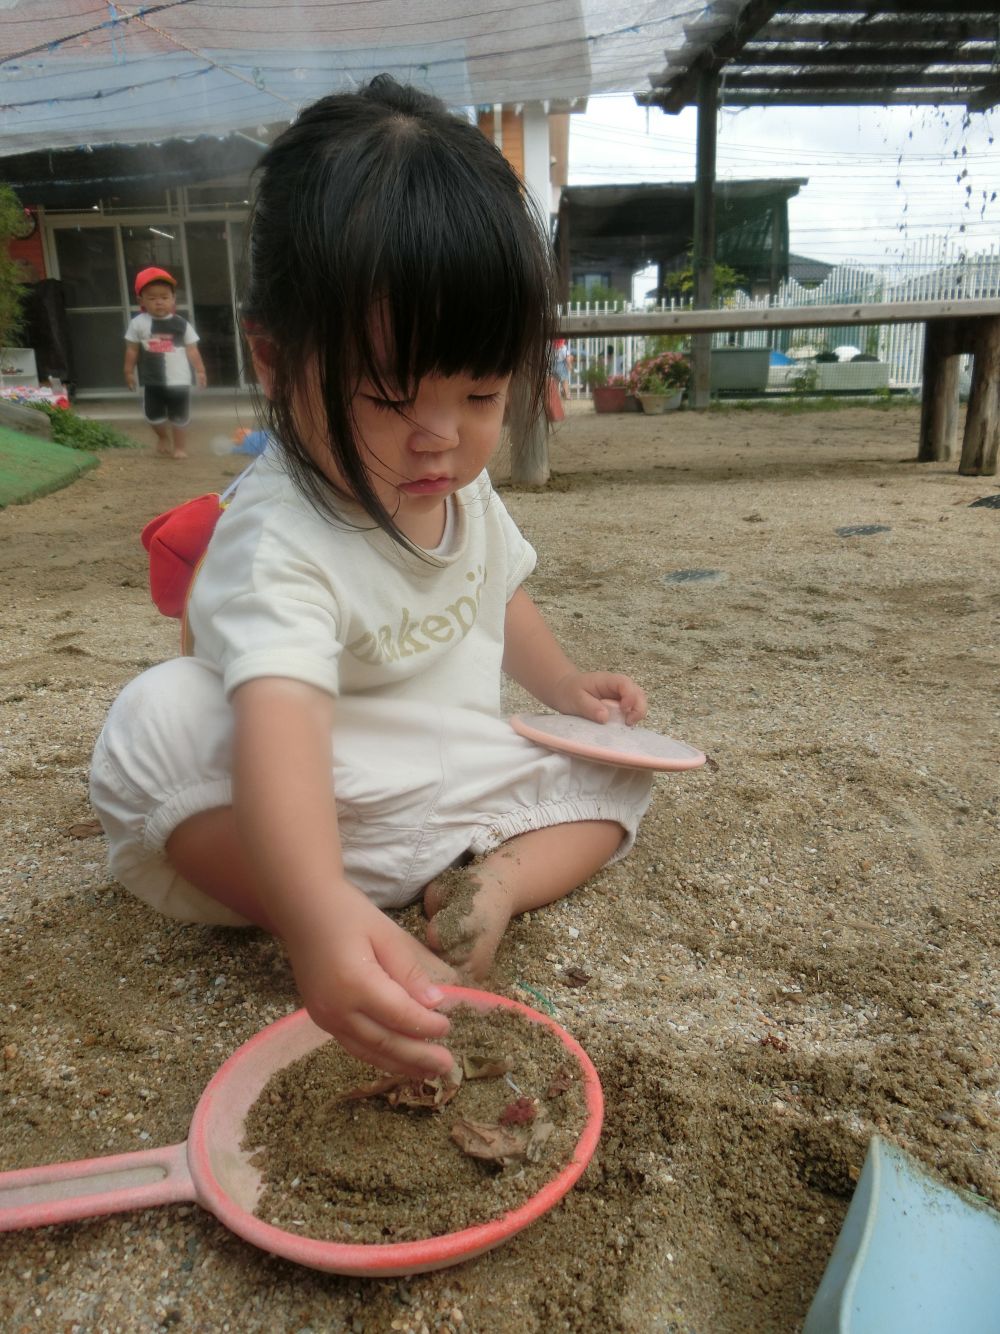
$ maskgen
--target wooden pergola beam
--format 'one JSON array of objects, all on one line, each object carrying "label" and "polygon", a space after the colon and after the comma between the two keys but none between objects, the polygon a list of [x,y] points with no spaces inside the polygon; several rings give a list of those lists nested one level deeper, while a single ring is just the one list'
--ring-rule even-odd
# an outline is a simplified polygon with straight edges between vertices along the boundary
[{"label": "wooden pergola beam", "polygon": [[985,83],[983,87],[967,99],[967,108],[969,112],[986,112],[1000,101],[1000,77],[995,77]]},{"label": "wooden pergola beam", "polygon": [[855,20],[818,22],[812,20],[796,21],[788,14],[783,13],[757,32],[754,42],[779,42],[874,43],[902,43],[919,40],[957,44],[970,41],[996,42],[996,20],[988,18],[943,18],[935,13],[933,25],[900,19],[882,19],[861,23]]},{"label": "wooden pergola beam", "polygon": [[[964,107],[968,105],[970,110],[982,110],[988,108],[971,106],[969,92],[954,89],[934,91],[925,94],[920,92],[874,92],[869,88],[844,88],[837,92],[817,92],[807,93],[746,90],[729,97],[724,88],[720,100],[725,107],[778,106],[915,106],[919,105],[936,106],[952,105]],[[988,106],[1000,100],[999,95],[993,97]]]},{"label": "wooden pergola beam", "polygon": [[[991,15],[995,18],[996,10],[995,0],[955,0],[942,4],[933,12],[929,12],[921,5],[906,2],[894,3],[882,0],[810,0],[800,6],[801,10],[810,14],[859,14],[865,16],[874,11],[880,15],[896,15],[901,22],[907,18],[927,20],[928,26],[950,16]],[[786,6],[790,13],[794,7]]]},{"label": "wooden pergola beam", "polygon": [[859,86],[869,88],[869,101],[882,92],[890,92],[902,87],[924,90],[956,91],[962,84],[967,94],[969,81],[959,69],[936,71],[918,70],[911,73],[901,69],[898,75],[887,71],[867,76],[858,71],[849,74],[845,71],[814,71],[807,68],[789,72],[773,72],[746,70],[736,63],[727,67],[723,86],[726,93],[739,94],[743,89],[809,92],[822,91],[839,92]]},{"label": "wooden pergola beam", "polygon": [[[685,46],[665,53],[668,63],[658,76],[651,76],[652,90],[635,95],[639,105],[657,106],[671,115],[696,102],[700,74],[722,73],[721,100],[724,106],[781,105],[966,105],[970,111],[983,111],[1000,101],[1000,76],[989,77],[995,66],[997,10],[994,0],[955,0],[930,13],[910,0],[809,0],[800,5],[774,4],[767,0],[754,0],[741,10],[722,5],[685,28]],[[805,41],[825,43],[822,49],[801,48]],[[875,80],[859,75],[865,69],[875,72]]]},{"label": "wooden pergola beam", "polygon": [[849,47],[813,46],[776,46],[748,45],[729,68],[738,69],[757,66],[805,68],[826,67],[845,67],[849,68],[881,66],[922,69],[931,64],[974,70],[976,75],[981,74],[980,66],[992,67],[996,57],[995,47],[986,45],[974,50],[964,50],[958,53],[952,43],[919,44],[872,45],[860,42]]},{"label": "wooden pergola beam", "polygon": [[[782,7],[780,0],[751,0],[735,19],[732,27],[725,30],[693,60],[684,73],[667,89],[654,89],[648,94],[638,94],[635,99],[642,105],[660,105],[665,112],[674,113],[697,99],[700,75],[717,73],[729,59],[737,55],[743,47]],[[684,31],[696,37],[697,24]],[[660,99],[658,93],[669,97],[669,103]]]}]

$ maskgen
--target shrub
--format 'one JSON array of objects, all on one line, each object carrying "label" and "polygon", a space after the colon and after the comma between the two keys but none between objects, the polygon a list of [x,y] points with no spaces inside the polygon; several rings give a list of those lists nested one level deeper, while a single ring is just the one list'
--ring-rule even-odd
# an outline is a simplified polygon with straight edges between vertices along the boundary
[{"label": "shrub", "polygon": [[606,386],[609,382],[609,378],[606,364],[601,360],[595,360],[587,365],[583,371],[582,378],[585,386],[590,389]]},{"label": "shrub", "polygon": [[52,440],[67,447],[91,452],[105,449],[140,448],[138,441],[108,426],[81,416],[69,409],[59,408],[45,402],[35,402],[29,405],[48,416],[52,424]]},{"label": "shrub", "polygon": [[0,348],[8,344],[17,333],[20,322],[25,291],[18,266],[9,254],[7,242],[17,234],[17,225],[24,219],[24,210],[16,194],[8,185],[0,183]]},{"label": "shrub", "polygon": [[691,367],[688,358],[681,353],[668,351],[655,356],[641,360],[633,366],[629,376],[629,386],[634,393],[673,393],[687,388],[691,377]]}]

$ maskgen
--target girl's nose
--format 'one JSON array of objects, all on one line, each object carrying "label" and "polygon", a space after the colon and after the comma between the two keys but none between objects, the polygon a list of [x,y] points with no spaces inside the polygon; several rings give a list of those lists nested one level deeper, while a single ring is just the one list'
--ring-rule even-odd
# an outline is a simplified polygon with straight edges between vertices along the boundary
[{"label": "girl's nose", "polygon": [[459,445],[459,433],[458,414],[454,409],[442,404],[417,404],[413,415],[415,424],[411,437],[411,447],[422,453],[430,453],[453,449]]}]

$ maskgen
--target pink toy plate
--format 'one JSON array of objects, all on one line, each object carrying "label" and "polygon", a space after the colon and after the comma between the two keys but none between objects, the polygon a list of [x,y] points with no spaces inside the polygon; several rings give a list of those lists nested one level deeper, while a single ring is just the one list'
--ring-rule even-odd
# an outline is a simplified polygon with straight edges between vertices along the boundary
[{"label": "pink toy plate", "polygon": [[246,1115],[273,1074],[331,1039],[300,1010],[270,1025],[237,1050],[211,1078],[196,1106],[187,1140],[179,1145],[0,1173],[0,1232],[67,1222],[166,1203],[196,1201],[239,1236],[266,1251],[319,1270],[355,1276],[386,1277],[438,1269],[473,1258],[508,1239],[554,1206],[573,1186],[586,1167],[599,1140],[604,1102],[597,1072],[579,1044],[553,1020],[517,1002],[483,992],[447,986],[443,1010],[460,1003],[483,1011],[507,1007],[552,1030],[581,1068],[588,1117],[570,1162],[527,1201],[500,1218],[441,1236],[384,1245],[335,1243],[291,1234],[256,1217],[252,1212],[261,1189],[261,1177],[242,1145]]},{"label": "pink toy plate", "polygon": [[706,764],[706,755],[685,743],[641,727],[630,727],[624,723],[618,705],[608,704],[610,719],[603,725],[575,715],[553,714],[514,715],[509,720],[513,729],[521,735],[548,748],[619,767],[642,768],[663,771],[681,771],[694,769]]}]

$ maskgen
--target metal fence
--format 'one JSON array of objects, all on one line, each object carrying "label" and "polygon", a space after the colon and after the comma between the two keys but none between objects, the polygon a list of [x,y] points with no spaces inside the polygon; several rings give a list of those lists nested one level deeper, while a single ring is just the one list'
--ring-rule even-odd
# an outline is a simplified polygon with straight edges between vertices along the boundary
[{"label": "metal fence", "polygon": [[[970,256],[948,238],[927,238],[911,246],[896,262],[882,266],[836,265],[821,285],[805,288],[793,279],[782,284],[775,298],[753,298],[740,290],[718,303],[736,309],[798,308],[816,305],[964,299],[1000,297],[1000,246]],[[806,325],[793,330],[762,330],[714,335],[713,346],[765,347],[795,355],[850,346],[888,365],[891,388],[917,390],[921,383],[924,327],[922,323],[811,329]],[[570,350],[574,358],[571,389],[575,396],[586,395],[585,378],[588,366],[602,365],[608,375],[627,374],[633,364],[651,351],[651,339],[640,335],[570,339]],[[670,301],[658,303],[571,303],[561,308],[564,314],[606,314],[618,311],[689,309],[691,302]]]}]

